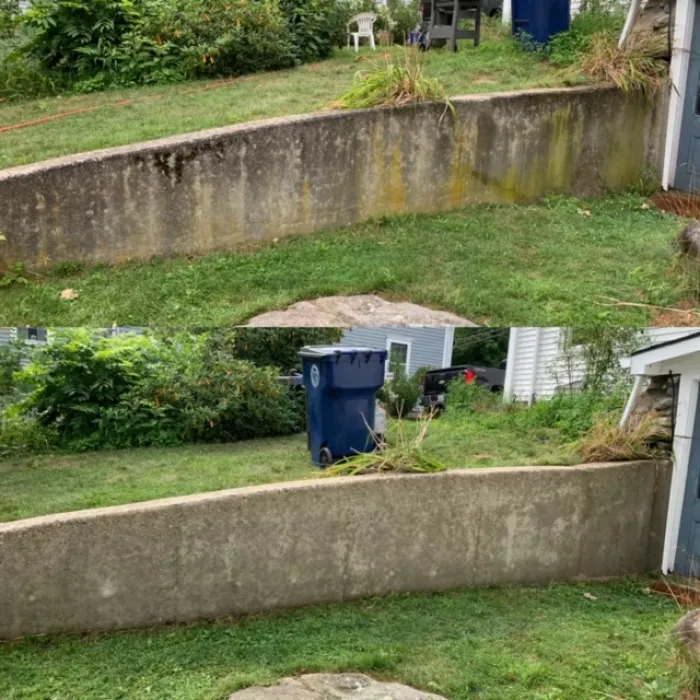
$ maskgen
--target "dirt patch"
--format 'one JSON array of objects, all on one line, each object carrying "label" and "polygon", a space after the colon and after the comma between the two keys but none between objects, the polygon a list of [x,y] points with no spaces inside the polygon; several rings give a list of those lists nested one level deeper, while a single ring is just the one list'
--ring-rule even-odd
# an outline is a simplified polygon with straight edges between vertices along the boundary
[{"label": "dirt patch", "polygon": [[693,607],[700,607],[700,588],[691,585],[681,584],[667,579],[652,582],[648,588],[655,593],[659,594],[672,599],[682,606]]},{"label": "dirt patch", "polygon": [[698,312],[697,305],[689,301],[681,301],[677,304],[677,308],[669,309],[660,309],[653,319],[651,325],[655,327],[697,327],[700,323],[700,315]]},{"label": "dirt patch", "polygon": [[684,217],[700,219],[700,194],[696,194],[674,191],[660,192],[654,195],[651,199],[652,203],[659,209]]}]

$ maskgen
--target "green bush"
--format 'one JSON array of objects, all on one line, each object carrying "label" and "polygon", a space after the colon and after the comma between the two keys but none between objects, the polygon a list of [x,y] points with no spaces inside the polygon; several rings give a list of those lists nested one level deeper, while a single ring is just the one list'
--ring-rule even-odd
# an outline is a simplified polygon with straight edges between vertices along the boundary
[{"label": "green bush", "polygon": [[18,406],[19,414],[57,435],[59,444],[73,450],[154,445],[170,445],[195,441],[228,441],[298,432],[304,428],[303,391],[293,391],[278,382],[278,370],[233,358],[220,339],[213,344],[209,335],[176,334],[168,338],[132,335],[95,339],[88,330],[70,333],[36,353],[32,363],[19,375],[33,390]]},{"label": "green bush", "polygon": [[14,36],[16,28],[20,15],[20,5],[19,0],[0,0],[0,39],[7,38]]},{"label": "green bush", "polygon": [[21,360],[23,356],[23,345],[17,342],[13,342],[8,344],[0,345],[0,398],[14,394],[17,389],[17,384],[15,376],[21,368]]},{"label": "green bush", "polygon": [[343,9],[337,0],[279,0],[281,10],[285,17],[291,37],[291,41],[296,61],[300,63],[311,62],[329,58],[337,45],[342,43],[345,37],[339,36],[343,17]]},{"label": "green bush", "polygon": [[32,31],[33,35],[26,48],[28,54],[36,58],[44,68],[76,75],[91,75],[117,70],[123,55],[121,44],[124,37],[140,17],[140,5],[132,0],[36,0],[22,18],[22,23]]},{"label": "green bush", "polygon": [[477,384],[467,384],[461,376],[450,383],[445,396],[445,408],[447,412],[458,412],[477,413],[495,411],[502,407],[502,396],[492,392],[487,388]]},{"label": "green bush", "polygon": [[340,339],[341,333],[339,329],[301,328],[240,328],[232,332],[233,353],[237,358],[249,361],[258,365],[265,365],[277,367],[284,374],[301,365],[298,350],[307,345],[322,345],[335,343]]},{"label": "green bush", "polygon": [[406,416],[415,406],[422,394],[422,378],[428,368],[421,368],[411,377],[407,376],[402,366],[394,366],[392,370],[392,376],[377,393],[377,397],[384,405],[389,416],[399,418]]},{"label": "green bush", "polygon": [[32,8],[20,18],[20,31],[11,48],[0,48],[0,95],[7,97],[55,92],[67,89],[84,92],[116,86],[171,82],[200,77],[234,76],[259,71],[286,68],[299,63],[327,58],[344,33],[342,26],[346,9],[338,0],[157,0],[36,0]]}]

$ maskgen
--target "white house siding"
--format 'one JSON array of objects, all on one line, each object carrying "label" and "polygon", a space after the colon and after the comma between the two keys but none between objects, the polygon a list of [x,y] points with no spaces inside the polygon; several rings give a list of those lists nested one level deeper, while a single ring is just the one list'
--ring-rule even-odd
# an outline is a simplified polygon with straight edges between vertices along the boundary
[{"label": "white house siding", "polygon": [[363,327],[350,329],[344,333],[339,344],[344,346],[367,347],[380,350],[387,349],[389,339],[410,344],[409,356],[408,373],[412,374],[422,367],[439,368],[451,365],[454,329],[450,327],[434,328],[367,328]]},{"label": "white house siding", "polygon": [[[577,356],[575,351],[567,357],[563,350],[565,339],[568,329],[559,327],[539,328],[511,328],[508,361],[509,368],[504,393],[506,400],[529,401],[554,396],[558,387],[583,381],[585,374],[583,359]],[[642,346],[666,342],[697,332],[696,328],[648,328],[642,332]]]}]

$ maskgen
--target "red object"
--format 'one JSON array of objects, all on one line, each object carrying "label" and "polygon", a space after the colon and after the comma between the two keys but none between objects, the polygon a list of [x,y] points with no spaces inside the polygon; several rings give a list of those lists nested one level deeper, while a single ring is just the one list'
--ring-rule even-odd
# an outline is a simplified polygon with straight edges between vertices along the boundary
[{"label": "red object", "polygon": [[477,376],[475,372],[471,370],[467,369],[464,373],[464,379],[465,383],[470,384],[474,383],[474,380],[475,382]]}]

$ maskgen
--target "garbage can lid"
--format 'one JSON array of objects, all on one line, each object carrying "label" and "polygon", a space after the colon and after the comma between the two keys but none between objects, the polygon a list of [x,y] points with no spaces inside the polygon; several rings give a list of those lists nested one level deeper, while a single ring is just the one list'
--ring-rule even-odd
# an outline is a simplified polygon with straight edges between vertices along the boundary
[{"label": "garbage can lid", "polygon": [[353,347],[332,345],[318,346],[307,346],[302,348],[299,352],[300,357],[315,358],[320,358],[345,354],[371,353],[380,352],[385,353],[385,350],[377,350],[373,348],[365,347]]}]

